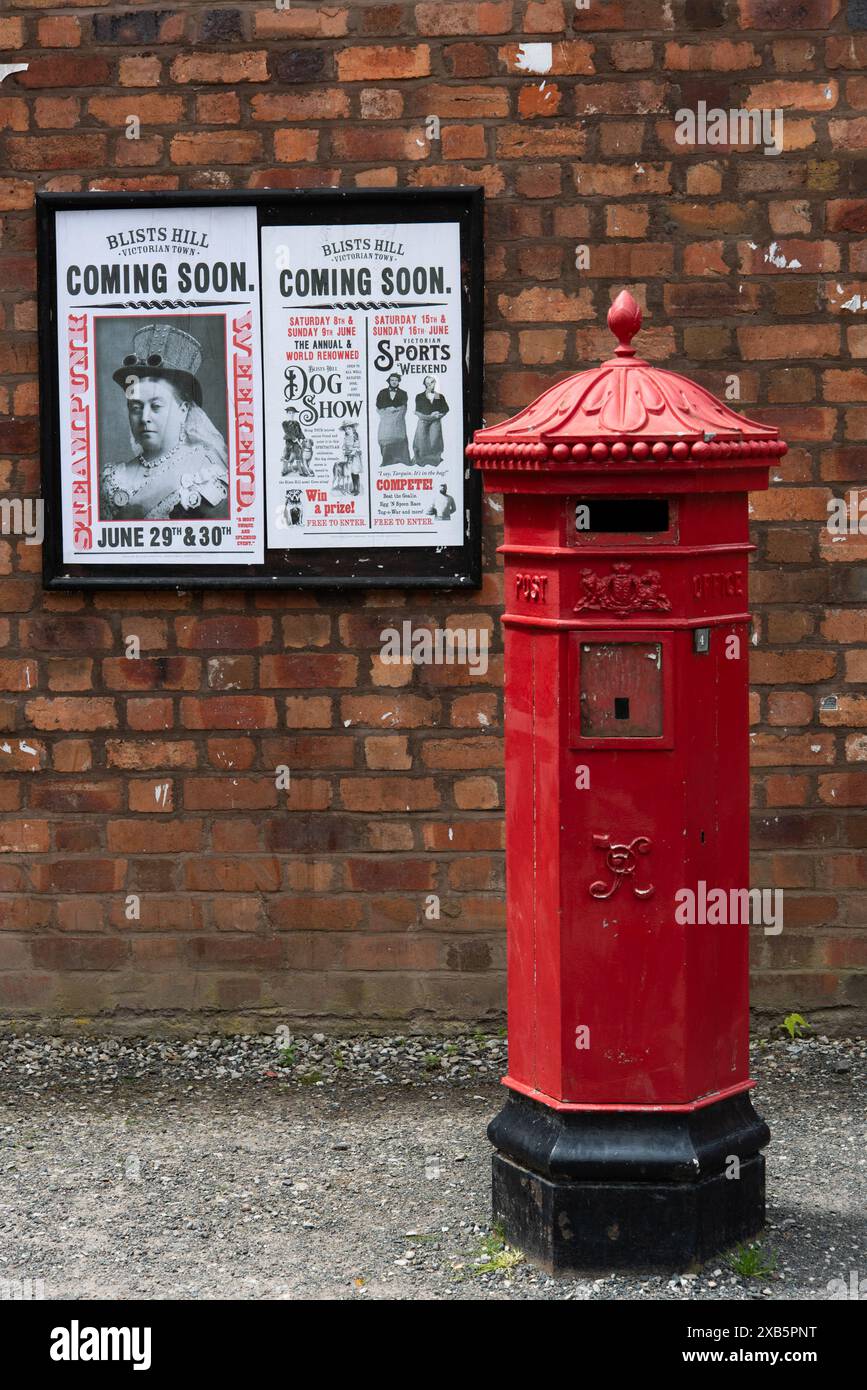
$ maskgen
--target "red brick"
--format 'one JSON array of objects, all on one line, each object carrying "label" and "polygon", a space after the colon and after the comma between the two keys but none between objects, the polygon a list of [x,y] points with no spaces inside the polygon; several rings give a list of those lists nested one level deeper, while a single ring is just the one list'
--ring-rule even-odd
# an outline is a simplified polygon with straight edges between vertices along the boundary
[{"label": "red brick", "polygon": [[462,736],[458,738],[442,739],[425,739],[421,745],[421,760],[427,768],[451,769],[477,769],[501,767],[503,762],[503,749],[501,740],[491,736],[468,737]]},{"label": "red brick", "polygon": [[12,50],[22,48],[24,44],[24,20],[18,17],[0,18],[0,48]]},{"label": "red brick", "polygon": [[801,764],[811,765],[832,763],[835,758],[834,738],[828,735],[806,734],[775,734],[755,732],[751,735],[750,758],[752,766],[795,766]]},{"label": "red brick", "polygon": [[[164,821],[118,820],[109,822],[106,831],[106,847],[110,852],[122,854],[174,854],[199,852],[203,848],[204,824],[201,820],[180,820],[175,817]],[[137,924],[140,929],[144,928],[143,920]],[[134,782],[133,786],[144,785]]]},{"label": "red brick", "polygon": [[201,682],[201,662],[195,658],[176,656],[165,657],[132,659],[122,658],[106,658],[102,664],[103,681],[108,688],[123,690],[147,689],[196,690]]},{"label": "red brick", "polygon": [[348,931],[359,926],[364,912],[359,901],[350,897],[328,897],[318,895],[311,897],[286,896],[268,900],[268,916],[274,928],[279,931],[314,930],[329,930]]},{"label": "red brick", "polygon": [[176,56],[171,65],[171,79],[178,84],[231,84],[253,82],[267,82],[269,77],[266,53],[237,51],[214,53],[197,52]]},{"label": "red brick", "polygon": [[524,13],[522,29],[524,33],[559,33],[562,28],[563,20],[563,5],[562,0],[528,0]]},{"label": "red brick", "polygon": [[110,85],[110,65],[105,57],[81,57],[65,55],[40,58],[30,61],[27,71],[16,74],[16,83],[28,89],[83,87],[89,89]]},{"label": "red brick", "polygon": [[427,36],[493,35],[511,32],[513,25],[513,9],[512,0],[483,0],[479,3],[457,0],[445,5],[436,0],[434,3],[419,3],[415,5],[415,17],[418,33]]},{"label": "red brick", "polygon": [[175,619],[175,629],[178,646],[183,649],[198,650],[249,650],[266,644],[271,640],[273,629],[272,619],[265,617],[250,617],[238,615],[225,615],[203,619],[187,617]]},{"label": "red brick", "polygon": [[0,852],[21,853],[41,853],[49,850],[49,824],[45,821],[12,820],[4,817],[0,822]]},{"label": "red brick", "polygon": [[523,118],[548,117],[555,115],[560,111],[563,97],[560,88],[554,84],[538,85],[528,84],[521,87],[518,96],[518,114]]},{"label": "red brick", "polygon": [[346,867],[348,884],[354,891],[369,892],[394,891],[394,890],[423,892],[436,887],[436,864],[429,859],[408,859],[390,855],[364,859],[348,859]]},{"label": "red brick", "polygon": [[319,6],[306,10],[300,10],[292,6],[278,10],[264,8],[256,11],[253,18],[254,33],[257,38],[308,37],[330,38],[344,36],[348,31],[350,9],[330,6]]},{"label": "red brick", "polygon": [[867,801],[867,771],[859,772],[828,773],[820,775],[818,779],[818,795],[821,802],[832,806],[854,806],[862,809]]},{"label": "red brick", "polygon": [[745,29],[771,30],[782,29],[822,30],[829,26],[839,12],[841,0],[737,0],[741,27]]},{"label": "red brick", "polygon": [[610,0],[597,14],[591,3],[587,9],[576,9],[572,17],[572,26],[579,30],[589,29],[594,32],[612,30],[641,30],[653,32],[659,29],[672,29],[675,25],[674,11],[662,9],[652,0]]},{"label": "red brick", "polygon": [[206,745],[208,762],[216,769],[237,771],[249,769],[257,758],[257,744],[250,738],[243,739],[209,739]]},{"label": "red brick", "polygon": [[126,861],[119,859],[102,859],[90,860],[82,858],[64,860],[55,859],[50,863],[36,863],[31,868],[31,874],[36,892],[63,892],[104,893],[120,891],[124,884],[126,873]]},{"label": "red brick", "polygon": [[335,120],[350,116],[350,102],[348,94],[339,88],[329,88],[271,93],[255,93],[249,102],[254,120],[266,122],[324,120]]},{"label": "red brick", "polygon": [[29,110],[26,102],[18,98],[1,97],[0,102],[0,131],[7,130],[26,131],[29,126]]},{"label": "red brick", "polygon": [[108,149],[105,135],[80,133],[74,136],[7,136],[6,151],[8,166],[13,169],[41,172],[50,170],[98,167],[106,163]]},{"label": "red brick", "polygon": [[39,780],[30,790],[30,805],[34,808],[49,810],[58,814],[114,813],[120,810],[122,805],[121,787],[119,782],[108,780],[88,782],[55,782]]},{"label": "red brick", "polygon": [[247,165],[257,161],[262,155],[262,138],[257,132],[249,131],[231,133],[221,132],[186,132],[175,135],[170,144],[170,157],[173,164],[198,166],[211,163],[222,165]]},{"label": "red brick", "polygon": [[408,110],[417,117],[423,118],[434,112],[441,120],[507,117],[510,109],[508,91],[503,87],[462,82],[456,86],[437,83],[426,84],[422,87],[408,89],[404,99]]},{"label": "red brick", "polygon": [[340,792],[344,807],[349,811],[378,812],[399,812],[406,813],[413,810],[427,810],[437,808],[440,804],[440,797],[431,778],[380,778],[358,777],[353,779],[340,779]]},{"label": "red brick", "polygon": [[121,127],[125,126],[130,115],[135,115],[140,121],[143,128],[154,125],[176,125],[180,122],[184,108],[184,99],[176,96],[154,94],[136,97],[132,103],[128,96],[114,97],[105,96],[93,97],[88,101],[87,110],[99,123]]},{"label": "red brick", "polygon": [[711,41],[695,43],[667,42],[664,49],[664,65],[666,71],[721,71],[732,72],[761,66],[761,58],[753,43],[715,39]]},{"label": "red brick", "polygon": [[836,673],[837,661],[834,653],[820,650],[781,653],[753,651],[750,657],[750,672],[752,681],[759,684],[791,684],[795,685],[810,684],[832,679]]},{"label": "red brick", "polygon": [[[560,76],[580,74],[591,75],[597,71],[594,62],[594,46],[590,43],[574,39],[552,43],[551,66],[545,73],[533,74],[536,80],[546,80]],[[513,73],[529,73],[525,43],[508,43],[499,49],[498,57],[502,67]]]},{"label": "red brick", "polygon": [[0,690],[21,692],[32,689],[37,679],[37,670],[36,663],[28,660],[0,660]]},{"label": "red brick", "polygon": [[118,65],[120,85],[126,87],[154,87],[160,85],[162,67],[161,60],[155,54],[141,57],[127,58],[120,58]]},{"label": "red brick", "polygon": [[396,80],[426,77],[430,72],[430,47],[424,44],[413,46],[387,47],[346,47],[339,51],[336,59],[338,76],[341,82],[352,82],[383,79]]},{"label": "red brick", "polygon": [[188,729],[233,729],[274,728],[277,722],[276,705],[273,699],[262,696],[225,696],[197,699],[189,697],[182,698],[180,704],[181,723]]},{"label": "red brick", "polygon": [[423,727],[428,721],[436,723],[440,707],[439,701],[427,699],[416,695],[403,694],[384,696],[345,696],[340,701],[340,719],[348,725],[356,724],[381,729]]},{"label": "red brick", "polygon": [[357,683],[358,662],[356,657],[315,653],[299,655],[263,656],[260,661],[260,682],[263,689],[300,689],[349,686]]},{"label": "red brick", "polygon": [[825,111],[833,109],[837,104],[839,93],[837,80],[809,81],[794,81],[790,79],[780,79],[760,83],[750,89],[744,103],[749,108],[793,109],[798,110]]},{"label": "red brick", "polygon": [[442,50],[443,60],[448,74],[457,78],[484,77],[493,70],[492,56],[489,50],[481,43],[458,43],[445,46]]},{"label": "red brick", "polygon": [[[234,859],[208,857],[187,861],[184,867],[184,884],[190,891],[274,892],[280,888],[280,867],[278,859],[265,857]],[[255,957],[247,941],[238,944],[242,959],[254,963]],[[215,942],[207,942],[208,949],[217,947]]]},{"label": "red brick", "polygon": [[183,802],[185,810],[220,810],[229,811],[274,808],[278,803],[278,793],[274,776],[267,774],[258,774],[247,777],[209,777],[185,779],[183,785]]},{"label": "red brick", "polygon": [[[387,128],[336,129],[332,135],[332,153],[337,159],[351,161],[380,159],[402,161],[427,159],[430,153],[423,126],[411,127],[397,129]],[[315,157],[315,147],[307,157]],[[298,139],[303,133],[297,132]]]},{"label": "red brick", "polygon": [[494,809],[500,805],[500,796],[496,782],[491,778],[466,778],[456,782],[454,786],[455,805],[461,810],[487,810]]},{"label": "red brick", "polygon": [[163,778],[155,781],[136,780],[129,783],[129,808],[131,812],[163,814],[174,811],[174,785],[171,780]]},{"label": "red brick", "polygon": [[198,125],[236,125],[240,123],[241,115],[240,101],[237,94],[229,92],[203,93],[196,97],[196,120]]},{"label": "red brick", "polygon": [[37,37],[39,46],[43,48],[57,47],[65,49],[78,47],[81,43],[81,21],[73,16],[55,16],[57,17],[39,18],[37,25]]},{"label": "red brick", "polygon": [[840,346],[840,330],[835,324],[787,324],[767,326],[738,328],[737,335],[742,354],[746,360],[765,360],[775,358],[837,356]]},{"label": "red brick", "polygon": [[117,727],[117,713],[114,700],[92,696],[83,698],[59,697],[55,699],[41,697],[28,701],[25,705],[25,717],[33,727],[45,730],[84,731]]}]

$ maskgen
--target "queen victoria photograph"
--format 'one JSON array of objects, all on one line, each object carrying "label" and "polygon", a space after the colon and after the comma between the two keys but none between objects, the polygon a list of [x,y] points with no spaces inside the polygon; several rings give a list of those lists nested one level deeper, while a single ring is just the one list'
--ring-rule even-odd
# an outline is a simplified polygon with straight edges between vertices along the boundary
[{"label": "queen victoria photograph", "polygon": [[229,479],[226,427],[225,321],[222,315],[183,315],[143,323],[141,318],[97,318],[100,519],[104,520],[177,519],[227,519],[229,515]]}]

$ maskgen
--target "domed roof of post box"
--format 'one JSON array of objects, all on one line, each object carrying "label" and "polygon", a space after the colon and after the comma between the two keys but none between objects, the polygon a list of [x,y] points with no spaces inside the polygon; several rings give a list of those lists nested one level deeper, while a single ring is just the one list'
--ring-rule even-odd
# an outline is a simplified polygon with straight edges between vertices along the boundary
[{"label": "domed roof of post box", "polygon": [[608,313],[608,325],[618,342],[614,358],[555,384],[524,409],[501,424],[477,430],[466,452],[481,471],[527,470],[583,472],[589,464],[632,472],[657,468],[700,470],[736,467],[748,457],[751,463],[780,456],[788,451],[777,430],[737,414],[702,387],[679,374],[659,368],[636,356],[631,341],[643,322],[640,307],[628,290],[619,293]]}]

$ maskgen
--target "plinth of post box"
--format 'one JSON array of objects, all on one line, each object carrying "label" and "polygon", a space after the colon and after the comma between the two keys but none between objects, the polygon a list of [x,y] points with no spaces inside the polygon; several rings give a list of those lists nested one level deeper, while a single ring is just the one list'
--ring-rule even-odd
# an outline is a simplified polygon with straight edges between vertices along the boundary
[{"label": "plinth of post box", "polygon": [[510,1240],[550,1270],[681,1269],[757,1232],[764,1223],[764,1147],[770,1133],[751,1105],[748,1057],[748,920],[722,923],[681,920],[684,891],[720,890],[743,906],[748,884],[748,491],[767,488],[770,463],[787,450],[776,429],[748,420],[692,381],[637,358],[630,342],[642,323],[638,304],[624,291],[607,316],[619,346],[610,361],[561,381],[509,421],[477,431],[467,451],[490,491],[504,494],[506,819],[509,1055],[506,1105],[492,1124],[494,1214]]}]

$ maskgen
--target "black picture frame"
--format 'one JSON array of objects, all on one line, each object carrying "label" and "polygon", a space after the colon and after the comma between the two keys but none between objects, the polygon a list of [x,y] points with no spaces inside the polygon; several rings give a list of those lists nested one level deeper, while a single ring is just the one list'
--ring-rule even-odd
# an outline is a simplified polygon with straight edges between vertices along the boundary
[{"label": "black picture frame", "polygon": [[475,589],[481,585],[481,479],[464,459],[464,543],[456,547],[384,546],[354,549],[308,549],[290,554],[265,547],[265,563],[182,564],[143,566],[140,560],[95,566],[64,562],[60,479],[59,360],[56,268],[56,213],[63,211],[236,206],[255,207],[259,226],[352,223],[458,222],[460,233],[461,285],[461,350],[464,392],[464,443],[481,424],[483,381],[484,196],[482,187],[470,186],[424,190],[382,189],[269,190],[124,194],[38,192],[36,196],[42,492],[44,506],[43,585],[48,590],[82,590],[112,588],[307,588],[342,589],[400,587]]}]

